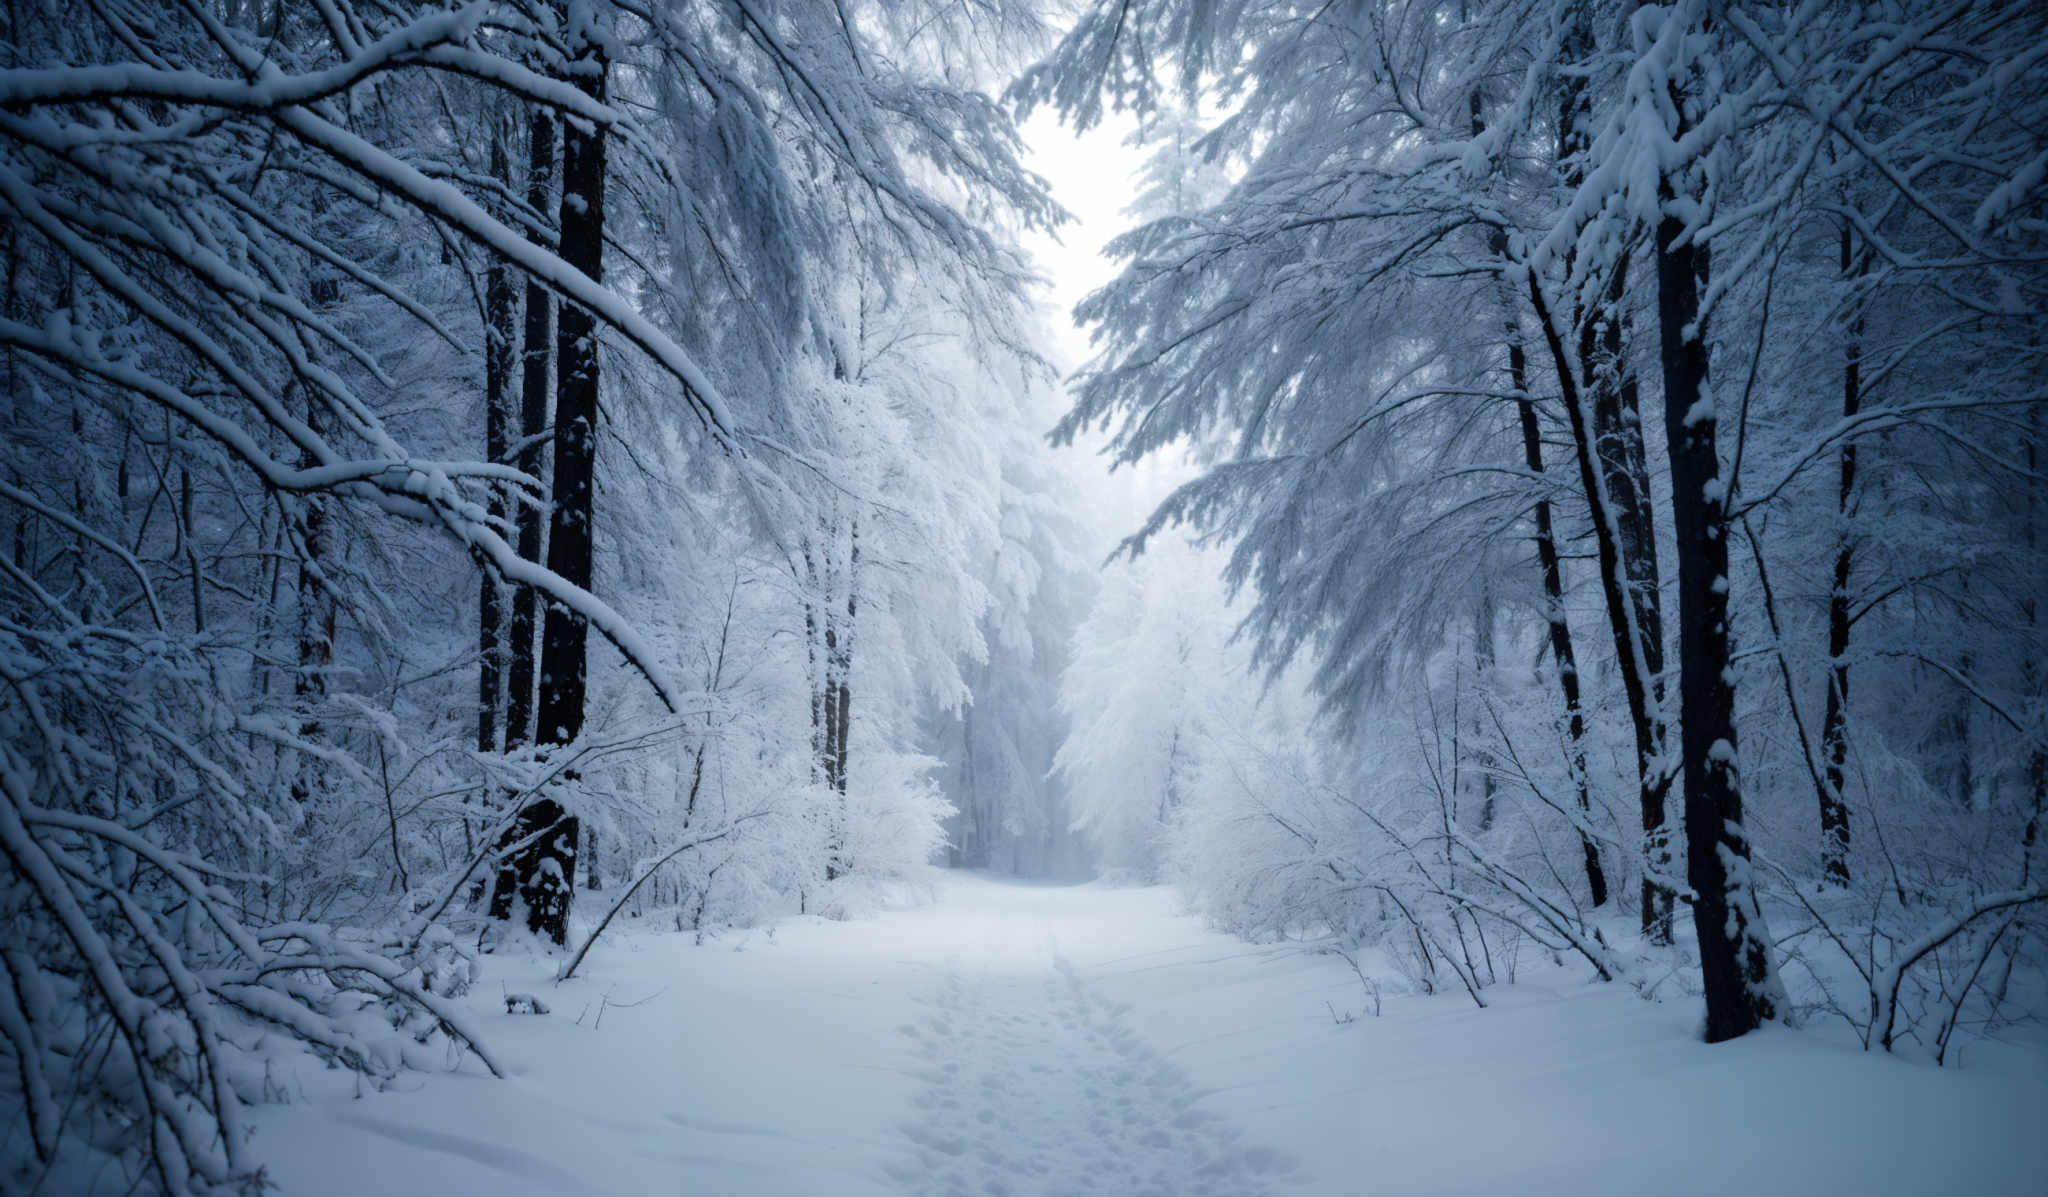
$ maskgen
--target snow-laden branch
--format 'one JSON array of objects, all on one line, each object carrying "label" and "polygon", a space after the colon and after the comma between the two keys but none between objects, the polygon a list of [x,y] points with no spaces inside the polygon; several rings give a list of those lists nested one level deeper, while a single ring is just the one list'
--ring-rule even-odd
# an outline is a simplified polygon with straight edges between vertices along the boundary
[{"label": "snow-laden branch", "polygon": [[753,812],[736,817],[717,829],[686,837],[642,866],[636,866],[637,875],[607,910],[573,955],[558,972],[557,982],[566,981],[572,977],[583,960],[617,915],[656,872],[688,851],[730,838],[746,823],[769,816],[767,812]]},{"label": "snow-laden branch", "polygon": [[272,67],[250,81],[226,80],[199,71],[166,69],[135,63],[0,69],[0,104],[22,109],[61,104],[101,104],[116,101],[153,101],[169,104],[191,104],[249,112],[270,112],[284,107],[312,104],[347,91],[375,75],[405,64],[410,57],[436,44],[469,40],[495,4],[485,2],[425,15],[381,37],[330,68],[288,77]]},{"label": "snow-laden branch", "polygon": [[165,628],[163,610],[143,566],[125,547],[93,530],[77,519],[39,500],[28,492],[0,481],[0,497],[37,514],[78,536],[85,538],[120,561],[135,578],[154,625],[159,630]]},{"label": "snow-laden branch", "polygon": [[1954,912],[1912,942],[1899,946],[1889,963],[1875,970],[1870,977],[1870,1019],[1867,1042],[1874,1041],[1889,1050],[1893,1044],[1899,990],[1907,972],[1921,960],[1964,932],[1981,917],[2012,908],[2048,901],[2048,886],[1991,893],[1981,896],[1965,907]]}]

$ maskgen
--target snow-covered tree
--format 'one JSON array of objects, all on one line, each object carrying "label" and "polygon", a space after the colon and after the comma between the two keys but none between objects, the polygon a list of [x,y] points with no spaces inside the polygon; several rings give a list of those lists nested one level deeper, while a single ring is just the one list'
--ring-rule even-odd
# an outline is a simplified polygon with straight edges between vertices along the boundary
[{"label": "snow-covered tree", "polygon": [[[1768,893],[1756,861],[1794,890],[1897,868],[1905,852],[1859,835],[1901,815],[1859,768],[2015,802],[1951,818],[1918,798],[1899,804],[1944,843],[1997,844],[1947,906],[2031,876],[2039,715],[2038,624],[2006,571],[2035,552],[2030,462],[2042,391],[2006,370],[2039,355],[2041,144],[2026,117],[2038,106],[2040,13],[2009,5],[1773,8],[1704,2],[1614,10],[1563,1],[1532,5],[1091,5],[1015,93],[1087,125],[1113,104],[1153,120],[1169,110],[1220,112],[1190,139],[1235,182],[1196,211],[1153,213],[1115,244],[1125,272],[1081,307],[1100,344],[1061,435],[1107,427],[1120,460],[1191,450],[1204,468],[1155,512],[1142,537],[1183,521],[1232,546],[1227,578],[1251,592],[1245,628],[1272,677],[1305,660],[1328,718],[1386,770],[1386,724],[1456,724],[1423,739],[1419,794],[1376,785],[1350,803],[1363,835],[1393,835],[1392,863],[1476,918],[1515,922],[1557,944],[1591,942],[1579,903],[1607,898],[1633,873],[1644,939],[1665,937],[1674,893],[1691,905],[1711,1038],[1734,1036],[1787,1009],[1763,925],[1767,901],[1834,948],[1915,922],[1872,881],[1862,909]],[[1581,841],[1583,891],[1548,860],[1479,836],[1505,804]],[[1441,737],[1480,782],[1482,816],[1461,830],[1433,746]],[[1968,982],[1933,1001],[1995,1020],[2004,990]],[[1550,675],[1550,715],[1535,721],[1515,659]],[[1989,952],[2018,924],[1975,923],[1960,957]],[[1595,942],[1580,952],[1604,976],[1624,965]],[[1615,812],[1632,807],[1641,835],[1617,837]],[[1955,695],[1929,711],[1921,686]],[[1361,888],[1326,869],[1333,892]]]},{"label": "snow-covered tree", "polygon": [[1259,694],[1246,651],[1232,641],[1232,614],[1223,592],[1218,558],[1176,538],[1163,539],[1144,555],[1111,567],[1075,638],[1073,656],[1061,680],[1060,708],[1070,728],[1054,762],[1070,797],[1073,825],[1089,838],[1101,868],[1126,876],[1156,882],[1169,874],[1168,842],[1182,814],[1208,789],[1228,782],[1232,730],[1242,727]]},{"label": "snow-covered tree", "polygon": [[[310,1055],[381,1078],[448,1060],[445,1042],[497,1064],[454,1006],[490,912],[580,948],[631,903],[675,905],[679,921],[742,921],[802,900],[835,843],[887,867],[916,867],[937,847],[942,808],[911,745],[911,688],[881,689],[851,737],[858,825],[830,837],[805,777],[805,679],[786,634],[801,618],[773,565],[837,492],[875,504],[865,571],[961,596],[952,609],[894,606],[903,646],[875,619],[876,669],[958,660],[986,606],[979,581],[950,554],[937,513],[959,504],[979,545],[992,539],[999,497],[970,454],[924,477],[925,450],[967,424],[903,379],[1019,368],[1008,330],[1026,278],[1011,235],[1057,218],[998,105],[940,65],[923,18],[894,5],[624,3],[353,4],[102,6],[76,13],[31,5],[7,18],[0,184],[6,258],[0,336],[8,396],[0,475],[8,541],[0,579],[7,991],[5,1104],[32,1132],[4,1183],[68,1190],[103,1165],[169,1192],[244,1187],[257,1172],[240,1107],[274,1093],[266,1068]],[[845,412],[826,413],[847,263],[876,297],[942,295],[936,335]],[[1031,37],[1028,13],[984,36]]]}]

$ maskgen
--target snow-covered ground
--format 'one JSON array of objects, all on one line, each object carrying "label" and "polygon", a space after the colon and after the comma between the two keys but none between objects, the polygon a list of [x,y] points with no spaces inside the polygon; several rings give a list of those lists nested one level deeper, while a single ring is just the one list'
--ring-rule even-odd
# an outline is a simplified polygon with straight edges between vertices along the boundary
[{"label": "snow-covered ground", "polygon": [[[932,903],[847,923],[808,918],[695,946],[687,937],[636,932],[598,949],[582,977],[556,989],[544,961],[496,957],[472,998],[517,1076],[493,1082],[473,1065],[360,1097],[330,1076],[283,1079],[296,1101],[261,1113],[258,1144],[285,1195],[434,1194],[924,1195],[1200,1195],[1685,1193],[2040,1194],[2048,1185],[2048,1064],[2024,1049],[1973,1049],[1958,1070],[1866,1054],[1819,1034],[1774,1030],[1712,1049],[1695,1042],[1691,1002],[1644,1003],[1622,988],[1537,979],[1493,990],[1487,1012],[1459,996],[1386,998],[1380,1017],[1344,963],[1246,946],[1179,912],[1171,890],[1042,886],[955,873],[937,881]],[[502,1014],[502,991],[535,993],[551,1010],[545,1017]]]}]

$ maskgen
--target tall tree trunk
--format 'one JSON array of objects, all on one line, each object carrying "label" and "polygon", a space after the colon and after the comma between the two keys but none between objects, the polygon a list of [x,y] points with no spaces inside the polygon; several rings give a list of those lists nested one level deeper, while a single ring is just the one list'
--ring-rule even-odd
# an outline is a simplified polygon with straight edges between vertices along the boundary
[{"label": "tall tree trunk", "polygon": [[857,612],[857,577],[860,558],[858,520],[856,516],[850,523],[847,568],[845,575],[844,625],[834,629],[835,620],[828,618],[827,627],[830,688],[826,697],[831,730],[829,775],[836,808],[831,812],[831,837],[828,845],[827,880],[846,874],[851,864],[845,856],[850,733],[851,673]]},{"label": "tall tree trunk", "polygon": [[826,685],[825,658],[820,615],[826,600],[821,588],[821,571],[810,539],[807,534],[802,540],[802,557],[803,573],[798,582],[803,604],[810,725],[809,779],[813,786],[824,780],[827,737],[825,706]]},{"label": "tall tree trunk", "polygon": [[[202,571],[195,535],[194,492],[190,467],[181,464],[179,468],[179,527],[187,568],[190,573],[190,595],[194,634],[203,634],[206,629],[202,584]],[[330,629],[329,640],[331,645],[332,634]]]},{"label": "tall tree trunk", "polygon": [[[525,286],[521,357],[520,443],[514,460],[522,472],[539,479],[545,464],[542,436],[548,425],[552,358],[553,296],[541,283],[529,278]],[[511,605],[505,739],[509,751],[532,741],[536,674],[536,598],[531,588],[519,587],[513,594]],[[529,120],[527,203],[537,213],[545,213],[553,205],[556,146],[555,122],[549,109],[535,105]],[[518,556],[527,561],[541,561],[543,539],[541,509],[530,503],[521,503],[515,514]],[[529,230],[529,241],[539,245],[543,238],[538,230]]]},{"label": "tall tree trunk", "polygon": [[[20,318],[19,292],[21,257],[13,218],[5,218],[5,261],[4,294],[0,294],[0,315],[11,321]],[[7,408],[6,432],[11,437],[23,432],[21,413],[26,401],[25,393],[19,384],[16,349],[10,344],[0,354],[4,355]],[[30,559],[28,539],[29,517],[27,511],[16,508],[10,546],[11,560],[16,567],[25,569]],[[17,468],[10,468],[11,481],[18,489],[24,481]]]},{"label": "tall tree trunk", "polygon": [[[822,716],[820,769],[828,791],[836,793],[841,789],[838,770],[839,706],[837,702],[840,628],[835,613],[828,607],[821,619],[823,630],[823,663],[821,692],[818,699]],[[828,880],[832,867],[828,861]]]},{"label": "tall tree trunk", "polygon": [[[593,577],[593,527],[599,391],[599,358],[594,317],[580,306],[562,305],[557,330],[552,513],[547,551],[547,568],[571,584],[588,589]],[[509,861],[526,906],[529,929],[564,945],[573,893],[580,827],[577,818],[550,797],[531,800],[508,836],[535,841]],[[560,257],[595,281],[602,280],[606,147],[602,128],[580,129],[571,122],[563,129],[563,188],[559,211]],[[536,744],[568,745],[582,732],[587,684],[587,624],[579,613],[550,602],[543,621]],[[585,41],[570,65],[576,87],[595,101],[605,100],[608,64],[599,45]]]},{"label": "tall tree trunk", "polygon": [[[2028,819],[2022,835],[2022,886],[2032,882],[2044,815],[2048,813],[2048,746],[2037,740],[2029,755],[2026,773]],[[2037,656],[2040,605],[2038,593],[2029,593],[2020,600],[2021,613],[2032,642],[2022,668],[2022,681],[2025,693],[2037,693],[2041,680],[2041,664]],[[2029,487],[2024,537],[2031,576],[2042,577],[2042,562],[2039,549],[2040,528],[2048,498],[2040,485]],[[2031,414],[2030,434],[2024,447],[2028,476],[2039,477],[2042,415],[2038,405]]]},{"label": "tall tree trunk", "polygon": [[[1634,736],[1644,857],[1640,915],[1643,932],[1652,942],[1669,943],[1672,895],[1659,879],[1672,875],[1666,801],[1672,778],[1664,749],[1667,729],[1663,708],[1663,636],[1657,560],[1636,382],[1627,362],[1625,299],[1627,260],[1624,254],[1608,280],[1601,303],[1591,314],[1574,310],[1572,327],[1578,338],[1575,356],[1568,356],[1547,314],[1541,312],[1558,374],[1595,538],[1604,600]],[[1568,74],[1561,85],[1557,153],[1567,187],[1583,182],[1590,113],[1584,78]],[[1566,61],[1586,61],[1594,51],[1593,39],[1580,10],[1566,36]]]},{"label": "tall tree trunk", "polygon": [[[1474,688],[1484,687],[1493,672],[1496,660],[1495,627],[1495,606],[1490,589],[1483,589],[1474,616]],[[1496,818],[1496,761],[1490,753],[1475,752],[1475,763],[1480,769],[1481,802],[1477,825],[1481,831],[1490,830]],[[1475,732],[1483,728],[1480,712],[1474,711]]]},{"label": "tall tree trunk", "polygon": [[1654,942],[1670,942],[1673,895],[1658,879],[1672,874],[1666,806],[1671,774],[1665,752],[1663,629],[1654,528],[1636,378],[1627,361],[1625,300],[1628,261],[1625,255],[1616,263],[1602,306],[1579,326],[1583,392],[1591,397],[1590,437],[1603,491],[1602,504],[1612,524],[1616,572],[1607,579],[1609,614],[1620,658],[1636,747],[1640,813],[1647,865],[1641,888],[1641,927]]},{"label": "tall tree trunk", "polygon": [[[1534,512],[1536,546],[1544,594],[1546,627],[1566,712],[1569,764],[1580,811],[1590,816],[1591,810],[1584,743],[1585,727],[1575,649],[1564,606],[1561,561],[1556,542],[1550,500],[1538,499]],[[1534,402],[1527,389],[1526,354],[1519,329],[1511,320],[1509,348],[1510,386],[1515,395],[1526,466],[1534,476],[1544,474],[1540,428]],[[1585,830],[1579,831],[1591,902],[1596,907],[1605,906],[1609,897],[1609,885],[1596,842]]]},{"label": "tall tree trunk", "polygon": [[[294,691],[301,705],[310,708],[325,696],[336,628],[336,607],[326,588],[322,564],[329,553],[328,511],[323,497],[307,495],[300,512],[300,564],[298,574],[299,621],[296,639]],[[314,740],[324,733],[320,721],[309,713],[297,729],[301,739]],[[293,798],[303,802],[311,793],[308,770],[300,769],[292,786]]]},{"label": "tall tree trunk", "polygon": [[[514,290],[506,263],[494,255],[486,268],[485,307],[485,433],[487,461],[505,462],[510,452]],[[500,713],[504,705],[505,648],[508,642],[503,597],[506,586],[492,570],[480,570],[479,667],[477,710],[477,744],[479,752],[492,753],[499,750]],[[508,133],[502,121],[493,122],[488,164],[492,177],[503,184],[511,181],[505,143]],[[494,491],[488,508],[493,519],[502,519],[508,512],[502,492]]]},{"label": "tall tree trunk", "polygon": [[[1678,559],[1680,710],[1688,871],[1706,1002],[1706,1040],[1714,1043],[1741,1036],[1776,1016],[1779,994],[1751,867],[1736,760],[1735,691],[1730,647],[1727,482],[1719,473],[1716,409],[1708,386],[1708,351],[1699,306],[1701,284],[1709,268],[1707,249],[1684,239],[1685,222],[1667,213],[1656,228],[1659,315],[1665,402],[1664,420],[1672,483],[1672,515]],[[1674,84],[1671,99],[1682,115],[1685,103]],[[1688,121],[1681,115],[1677,136],[1682,136]]]},{"label": "tall tree trunk", "polygon": [[1596,440],[1571,352],[1565,347],[1539,281],[1530,274],[1529,294],[1549,349],[1573,439],[1582,490],[1587,498],[1606,609],[1637,746],[1637,774],[1645,837],[1642,924],[1645,935],[1654,942],[1669,942],[1669,920],[1663,889],[1651,875],[1668,875],[1664,804],[1670,778],[1660,760],[1663,722],[1650,705],[1659,688],[1647,677],[1628,576],[1633,572],[1623,565],[1624,553],[1620,522],[1607,491],[1605,475],[1594,448]]},{"label": "tall tree trunk", "polygon": [[[326,694],[337,623],[336,605],[324,572],[332,549],[327,497],[317,494],[301,496],[296,514],[298,567],[297,578],[298,619],[295,642],[294,695],[303,707],[315,706]],[[311,794],[311,768],[297,768],[290,791],[294,799],[303,803]],[[324,733],[321,723],[309,713],[297,729],[301,738],[314,741]],[[308,406],[307,424],[316,434],[322,431],[316,408]],[[309,456],[301,459],[304,466],[315,464]]]},{"label": "tall tree trunk", "polygon": [[858,605],[857,579],[860,560],[860,540],[857,516],[851,523],[845,603],[845,624],[840,637],[837,706],[836,774],[841,795],[845,794],[849,776],[851,679]]},{"label": "tall tree trunk", "polygon": [[[1534,508],[1535,541],[1545,600],[1544,618],[1566,712],[1567,752],[1579,810],[1591,816],[1584,744],[1585,728],[1575,650],[1564,605],[1561,564],[1555,540],[1552,506],[1547,497],[1538,499]],[[1527,352],[1512,290],[1502,283],[1507,341],[1509,384],[1514,400],[1526,467],[1537,478],[1545,473],[1540,427],[1534,400],[1528,389]],[[1591,904],[1597,908],[1607,905],[1610,887],[1596,842],[1583,828],[1579,833]],[[1568,87],[1560,106],[1560,156],[1568,152],[1583,98],[1583,86]],[[1469,96],[1471,130],[1475,139],[1484,131],[1483,100],[1476,87]],[[1495,230],[1489,237],[1489,248],[1497,259],[1507,262],[1509,243],[1506,231]],[[1489,776],[1483,824],[1490,824],[1493,817],[1492,782]],[[1489,632],[1486,661],[1493,659]]]},{"label": "tall tree trunk", "polygon": [[[1850,830],[1845,796],[1846,718],[1851,673],[1846,659],[1851,629],[1849,586],[1853,568],[1854,544],[1848,523],[1853,512],[1858,450],[1853,438],[1846,438],[1838,452],[1838,534],[1828,612],[1828,681],[1821,736],[1824,784],[1818,797],[1823,877],[1829,883],[1846,888],[1851,879],[1849,866]],[[1861,397],[1861,341],[1863,326],[1860,295],[1850,299],[1858,308],[1847,329],[1843,375],[1842,414],[1846,419],[1859,413]],[[1840,267],[1846,279],[1862,274],[1856,263],[1851,229],[1845,221],[1840,233]]]}]

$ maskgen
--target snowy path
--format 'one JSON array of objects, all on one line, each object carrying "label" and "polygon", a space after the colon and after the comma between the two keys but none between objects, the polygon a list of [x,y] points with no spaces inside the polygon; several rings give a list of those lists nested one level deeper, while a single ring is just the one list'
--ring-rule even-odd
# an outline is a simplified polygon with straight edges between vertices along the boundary
[{"label": "snowy path", "polygon": [[[600,948],[579,980],[553,988],[544,960],[496,957],[473,1004],[516,1073],[508,1082],[470,1076],[407,1076],[393,1092],[361,1098],[305,1087],[309,1100],[260,1115],[285,1197],[490,1191],[499,1196],[680,1192],[705,1197],[1271,1197],[1301,1191],[1295,1158],[1243,1135],[1134,1023],[1139,1013],[1100,994],[1088,972],[1095,963],[1224,944],[1232,956],[1258,955],[1169,913],[1164,893],[1021,884],[968,875],[943,878],[930,902],[850,923],[803,918],[694,945],[684,936],[630,933]],[[500,989],[544,995],[548,1017],[512,1016],[498,1011]]]},{"label": "snowy path", "polygon": [[1095,995],[1070,962],[1057,955],[1043,978],[951,975],[925,1018],[898,1028],[918,1042],[927,1089],[914,1099],[922,1115],[906,1127],[912,1158],[889,1166],[890,1174],[920,1197],[1011,1197],[1023,1193],[1089,1194],[1161,1197],[1267,1194],[1267,1176],[1292,1170],[1292,1164],[1269,1148],[1243,1146],[1240,1133],[1200,1105],[1201,1095],[1179,1069],[1146,1045],[1125,1021],[1127,1010]]},{"label": "snowy path", "polygon": [[[703,1197],[1350,1197],[1756,1193],[2037,1194],[2048,1169],[2048,1054],[1975,1047],[1961,1070],[1868,1055],[1825,1033],[1774,1030],[1712,1049],[1697,1042],[1690,999],[1651,1003],[1523,954],[1518,984],[1494,989],[1484,1012],[1457,996],[1388,996],[1379,1018],[1342,962],[1243,945],[1180,913],[1171,891],[1042,886],[953,874],[916,906],[846,923],[807,917],[694,945],[687,937],[635,931],[601,945],[578,980],[554,988],[546,961],[497,956],[469,1002],[513,1076],[409,1075],[387,1092],[359,1094],[341,1073],[279,1077],[296,1104],[258,1111],[258,1147],[284,1197],[684,1195]],[[550,1016],[504,1015],[500,988],[545,995]]]}]

